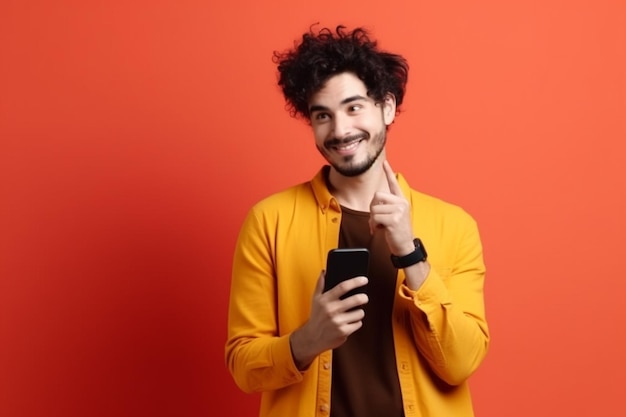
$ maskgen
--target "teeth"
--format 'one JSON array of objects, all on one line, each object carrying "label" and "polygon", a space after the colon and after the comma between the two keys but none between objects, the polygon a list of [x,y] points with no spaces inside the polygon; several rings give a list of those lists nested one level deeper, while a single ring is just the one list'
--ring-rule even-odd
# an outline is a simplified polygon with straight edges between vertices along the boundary
[{"label": "teeth", "polygon": [[357,144],[358,146],[358,141],[356,141],[344,146],[338,146],[337,148],[340,150],[350,150],[356,148]]}]

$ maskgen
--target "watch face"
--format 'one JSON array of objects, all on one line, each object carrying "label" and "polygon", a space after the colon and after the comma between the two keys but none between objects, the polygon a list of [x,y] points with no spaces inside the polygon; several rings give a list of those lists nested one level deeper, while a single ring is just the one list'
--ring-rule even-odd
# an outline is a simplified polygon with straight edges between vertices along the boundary
[{"label": "watch face", "polygon": [[416,249],[416,250],[420,250],[423,254],[423,259],[424,261],[427,257],[427,253],[426,250],[421,241],[418,237],[414,241]]}]

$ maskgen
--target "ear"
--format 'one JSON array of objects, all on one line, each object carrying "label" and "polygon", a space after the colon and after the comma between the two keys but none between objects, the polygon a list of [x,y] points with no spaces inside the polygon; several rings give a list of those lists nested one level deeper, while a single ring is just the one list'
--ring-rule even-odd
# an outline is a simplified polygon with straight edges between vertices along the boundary
[{"label": "ear", "polygon": [[382,104],[383,116],[384,121],[386,126],[388,126],[394,121],[396,113],[396,100],[394,94],[388,93],[385,97]]}]

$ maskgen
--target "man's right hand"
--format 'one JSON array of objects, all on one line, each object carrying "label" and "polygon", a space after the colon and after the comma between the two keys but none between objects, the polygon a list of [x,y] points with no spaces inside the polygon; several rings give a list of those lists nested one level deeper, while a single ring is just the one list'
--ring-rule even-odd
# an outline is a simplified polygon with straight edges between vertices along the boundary
[{"label": "man's right hand", "polygon": [[312,306],[309,319],[302,327],[292,333],[290,339],[291,349],[295,364],[301,370],[306,369],[317,356],[324,351],[338,347],[344,343],[350,335],[362,327],[362,321],[365,315],[364,309],[358,307],[365,305],[368,301],[367,295],[362,293],[356,294],[342,300],[340,297],[349,291],[367,284],[368,280],[363,276],[353,278],[340,283],[330,290],[323,292],[324,284],[324,271],[319,276],[312,301]]}]

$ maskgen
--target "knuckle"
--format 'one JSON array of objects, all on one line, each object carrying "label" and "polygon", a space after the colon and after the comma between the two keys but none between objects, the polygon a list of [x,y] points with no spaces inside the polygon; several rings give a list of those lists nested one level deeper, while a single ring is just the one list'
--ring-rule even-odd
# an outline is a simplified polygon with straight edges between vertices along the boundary
[{"label": "knuckle", "polygon": [[352,287],[351,283],[347,280],[348,281],[343,281],[337,285],[341,291],[347,291],[351,289]]}]

